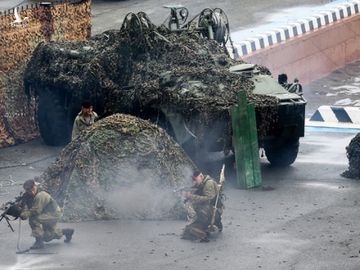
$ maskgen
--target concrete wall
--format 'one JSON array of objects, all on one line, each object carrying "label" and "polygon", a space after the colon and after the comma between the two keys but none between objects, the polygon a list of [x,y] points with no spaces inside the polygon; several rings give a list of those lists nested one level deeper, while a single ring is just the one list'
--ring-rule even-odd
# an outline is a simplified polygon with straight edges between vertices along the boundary
[{"label": "concrete wall", "polygon": [[267,66],[272,72],[276,76],[281,73],[287,73],[290,79],[296,77],[304,84],[320,78],[334,70],[356,60],[360,59],[360,14],[334,23],[326,27],[318,29],[301,36],[293,38],[287,41],[259,51],[243,57],[245,61]]},{"label": "concrete wall", "polygon": [[241,42],[237,46],[241,57],[246,61],[252,63],[260,64],[268,67],[276,77],[279,73],[287,73],[290,80],[296,77],[304,84],[320,78],[341,67],[349,63],[360,59],[360,1],[354,1],[333,9],[285,26],[263,35]]}]

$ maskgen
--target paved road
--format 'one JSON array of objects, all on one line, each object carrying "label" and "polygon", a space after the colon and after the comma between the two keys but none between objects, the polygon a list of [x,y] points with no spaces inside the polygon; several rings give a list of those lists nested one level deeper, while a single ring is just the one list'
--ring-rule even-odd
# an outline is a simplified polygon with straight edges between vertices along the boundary
[{"label": "paved road", "polygon": [[[44,255],[15,255],[17,233],[11,233],[4,223],[0,224],[0,232],[2,243],[0,247],[0,268],[5,270],[16,269],[187,269],[351,269],[357,269],[360,262],[359,253],[359,241],[360,225],[357,221],[360,189],[360,183],[342,178],[338,175],[346,168],[345,147],[354,135],[350,134],[323,133],[311,132],[303,139],[298,160],[295,164],[287,169],[273,169],[264,159],[262,163],[264,189],[249,191],[238,190],[234,186],[234,182],[228,182],[226,189],[226,210],[224,216],[225,231],[220,235],[214,235],[211,242],[207,244],[194,243],[181,240],[179,236],[185,223],[181,221],[120,221],[86,222],[75,224],[61,224],[62,227],[71,226],[77,228],[73,243],[69,245],[60,242],[49,244],[46,251],[57,253]],[[39,140],[28,144],[0,150],[0,178],[2,185],[0,199],[4,200],[14,195],[21,187],[22,180],[40,174],[60,149],[44,146]],[[28,247],[32,242],[28,226],[23,225],[22,247]],[[17,164],[20,166],[12,168],[2,168]]]},{"label": "paved road", "polygon": [[[207,269],[314,269],[359,269],[360,226],[357,220],[359,203],[360,183],[342,178],[338,175],[346,168],[345,147],[353,136],[352,134],[321,133],[311,132],[302,141],[299,157],[296,163],[287,169],[274,169],[264,160],[262,164],[264,190],[243,191],[236,189],[233,182],[227,182],[226,192],[227,198],[224,219],[225,229],[222,235],[215,235],[209,244],[194,243],[180,240],[179,235],[185,224],[181,221],[122,221],[86,222],[75,224],[61,224],[62,227],[71,226],[77,228],[73,243],[66,245],[60,242],[50,244],[46,251],[57,253],[44,255],[15,255],[17,234],[10,232],[4,223],[0,223],[0,269],[8,270],[23,269]],[[21,189],[22,182],[41,173],[55,157],[61,149],[44,146],[39,140],[22,145],[0,150],[0,201],[5,201],[15,196]],[[201,3],[222,5],[227,11],[234,28],[254,24],[263,19],[264,15],[283,7],[299,5],[299,1],[252,1],[198,1],[189,5],[188,1],[176,1],[180,3],[186,3],[194,13],[201,9]],[[154,20],[160,22],[166,13],[160,6],[168,1],[117,1],[94,1],[94,33],[110,28],[118,27],[124,14],[131,10],[146,10]],[[343,93],[340,88],[331,88],[350,84],[358,87],[356,76],[336,76],[331,76],[313,84],[305,90],[311,110],[324,103],[337,102],[332,95],[326,95],[330,90],[341,98],[348,97],[355,101],[356,93]],[[32,242],[28,226],[23,224],[22,247],[28,247]],[[0,1],[0,9],[8,4],[16,1]],[[300,3],[318,3],[330,1],[304,1]]]},{"label": "paved road", "polygon": [[179,0],[175,1],[163,0],[148,0],[142,1],[138,0],[120,1],[99,0],[94,2],[93,7],[93,34],[97,34],[105,29],[114,28],[119,28],[124,16],[129,12],[145,11],[155,24],[161,24],[168,15],[168,10],[163,8],[163,5],[176,3],[186,6],[190,12],[190,17],[198,13],[203,9],[207,7],[213,8],[218,7],[222,8],[228,15],[232,31],[264,22],[266,17],[272,13],[280,10],[286,8],[298,6],[315,5],[327,3],[332,1],[316,0],[305,0],[301,1],[291,0],[273,0],[269,1],[253,0],[217,0],[199,0],[195,1]]},{"label": "paved road", "polygon": [[304,88],[305,97],[308,99],[307,114],[308,117],[317,109],[319,105],[354,106],[360,106],[360,101],[359,97],[360,89],[360,61],[356,61],[341,68],[319,80],[312,82]]}]

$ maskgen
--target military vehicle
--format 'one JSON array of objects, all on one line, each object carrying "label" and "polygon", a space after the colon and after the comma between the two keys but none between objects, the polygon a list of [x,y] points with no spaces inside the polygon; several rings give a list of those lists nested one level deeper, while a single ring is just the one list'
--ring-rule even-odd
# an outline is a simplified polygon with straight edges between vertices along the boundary
[{"label": "military vehicle", "polygon": [[[289,92],[287,88],[291,88],[293,84],[288,84],[286,88],[281,85],[271,76],[267,74],[261,74],[254,64],[242,64],[231,67],[230,71],[246,77],[250,79],[254,83],[255,87],[252,93],[259,95],[265,95],[274,97],[278,100],[277,109],[277,115],[278,117],[275,124],[270,127],[266,132],[266,136],[260,136],[261,140],[259,143],[265,150],[267,158],[271,164],[284,166],[292,164],[296,160],[299,147],[299,138],[304,136],[304,126],[306,101],[303,97],[297,94]],[[260,120],[258,114],[257,121]]]},{"label": "military vehicle", "polygon": [[232,137],[230,108],[237,103],[238,91],[246,91],[250,101],[255,103],[259,138],[259,145],[265,149],[268,160],[275,165],[288,165],[293,163],[297,156],[300,137],[304,136],[304,118],[306,101],[300,96],[290,93],[277,82],[266,68],[230,58],[226,43],[232,45],[227,17],[221,9],[206,9],[187,23],[187,10],[179,6],[170,8],[171,14],[165,24],[159,27],[152,24],[145,13],[131,14],[127,15],[120,30],[107,31],[85,42],[40,44],[34,52],[25,72],[24,81],[27,94],[38,98],[38,124],[42,138],[48,145],[60,145],[70,142],[73,121],[85,99],[93,103],[95,111],[102,117],[118,112],[130,114],[149,120],[163,127],[185,150],[195,161],[199,159],[208,151],[221,151],[228,152],[232,150]]}]

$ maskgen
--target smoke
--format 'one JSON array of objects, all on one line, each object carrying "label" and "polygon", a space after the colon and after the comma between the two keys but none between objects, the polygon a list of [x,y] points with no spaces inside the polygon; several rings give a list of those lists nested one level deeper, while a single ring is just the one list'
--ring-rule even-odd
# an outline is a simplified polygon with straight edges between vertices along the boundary
[{"label": "smoke", "polygon": [[101,189],[100,193],[103,200],[103,207],[110,212],[112,217],[119,219],[153,220],[185,218],[186,212],[183,203],[183,199],[181,195],[181,188],[191,185],[191,178],[192,168],[182,168],[181,173],[183,180],[179,182],[166,178],[161,178],[159,172],[147,169],[141,170],[137,170],[132,166],[128,166],[126,170],[122,170],[115,182],[110,189],[106,190]]},{"label": "smoke", "polygon": [[154,187],[149,181],[141,183],[136,183],[132,186],[119,188],[112,191],[106,194],[106,204],[117,213],[115,215],[121,219],[162,219],[168,217],[170,217],[175,206],[179,201],[179,199],[171,189],[167,188]]}]

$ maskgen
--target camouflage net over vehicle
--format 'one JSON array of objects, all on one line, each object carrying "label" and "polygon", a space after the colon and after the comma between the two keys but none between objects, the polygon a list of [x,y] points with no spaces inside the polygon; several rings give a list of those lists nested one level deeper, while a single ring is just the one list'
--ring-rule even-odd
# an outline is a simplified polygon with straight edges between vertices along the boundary
[{"label": "camouflage net over vehicle", "polygon": [[64,220],[69,221],[104,219],[159,219],[183,217],[185,212],[180,203],[181,198],[173,191],[191,184],[191,174],[195,167],[180,146],[171,139],[164,130],[149,122],[136,117],[122,114],[115,114],[97,122],[82,133],[63,150],[58,158],[36,181],[42,182],[42,187],[53,195],[60,205],[64,207]]},{"label": "camouflage net over vehicle", "polygon": [[360,179],[360,133],[359,133],[352,139],[350,143],[346,148],[347,153],[347,157],[349,161],[349,166],[348,170],[342,173],[342,176],[347,178]]},{"label": "camouflage net over vehicle", "polygon": [[[212,127],[213,119],[220,119],[225,123],[231,123],[230,118],[229,108],[237,102],[237,95],[239,91],[246,91],[250,101],[255,103],[261,119],[258,129],[264,132],[276,119],[276,109],[277,99],[269,96],[252,95],[254,85],[251,80],[230,72],[229,67],[244,62],[231,60],[226,50],[215,41],[201,37],[196,33],[189,31],[174,34],[164,27],[155,27],[142,12],[142,23],[135,20],[125,21],[121,30],[111,30],[96,36],[85,42],[40,44],[35,51],[25,74],[25,81],[28,91],[37,94],[55,91],[57,96],[66,96],[69,103],[75,103],[78,109],[83,99],[96,100],[95,107],[100,114],[108,115],[117,112],[133,114],[147,119],[146,110],[150,108],[157,109],[164,107],[173,108],[191,122],[189,127],[199,139],[205,134],[207,129]],[[224,143],[231,144],[231,128],[229,124],[227,128],[223,133]],[[258,67],[263,74],[270,74],[269,70],[263,67]]]}]

